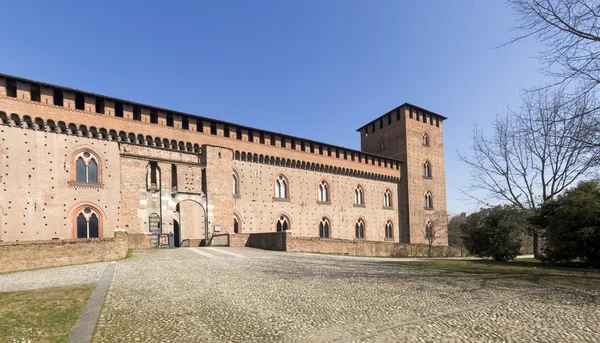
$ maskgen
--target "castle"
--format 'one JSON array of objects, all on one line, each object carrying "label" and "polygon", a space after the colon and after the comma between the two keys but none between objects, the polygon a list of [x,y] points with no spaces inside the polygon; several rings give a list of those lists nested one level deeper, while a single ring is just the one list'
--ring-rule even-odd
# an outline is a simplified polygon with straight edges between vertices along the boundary
[{"label": "castle", "polygon": [[447,245],[446,199],[443,144],[443,116],[406,103],[359,128],[361,151],[296,137],[17,77],[0,73],[0,242],[113,237],[115,230],[126,230],[129,235],[156,246],[201,245],[214,235],[287,231],[296,236],[420,244],[435,240],[434,244]]}]

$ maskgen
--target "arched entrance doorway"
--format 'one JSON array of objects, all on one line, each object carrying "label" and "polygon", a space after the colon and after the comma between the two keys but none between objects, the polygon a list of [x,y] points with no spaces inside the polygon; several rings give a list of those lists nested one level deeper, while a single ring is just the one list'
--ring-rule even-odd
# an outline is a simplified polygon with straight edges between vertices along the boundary
[{"label": "arched entrance doorway", "polygon": [[187,199],[179,202],[176,207],[177,220],[174,220],[173,226],[174,234],[174,247],[180,247],[184,241],[185,246],[199,246],[201,241],[205,238],[205,232],[204,228],[205,222],[205,214],[204,207],[196,201]]},{"label": "arched entrance doorway", "polygon": [[180,247],[181,245],[181,236],[179,224],[177,221],[178,220],[173,219],[174,240],[174,246],[176,247]]}]

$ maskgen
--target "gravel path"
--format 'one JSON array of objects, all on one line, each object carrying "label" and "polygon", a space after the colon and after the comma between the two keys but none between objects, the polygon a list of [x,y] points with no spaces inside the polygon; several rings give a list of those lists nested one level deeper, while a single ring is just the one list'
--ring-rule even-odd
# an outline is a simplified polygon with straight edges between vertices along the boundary
[{"label": "gravel path", "polygon": [[0,274],[0,292],[28,290],[51,287],[65,286],[83,284],[96,283],[100,277],[107,263],[95,263],[91,264],[77,265],[27,271],[10,273],[6,274]]},{"label": "gravel path", "polygon": [[242,248],[222,248],[203,250],[204,255],[192,251],[199,248],[181,248],[177,249],[136,252],[133,258],[119,261],[94,338],[94,342],[202,342],[206,341],[261,342],[583,342],[600,342],[600,307],[597,292],[572,288],[564,289],[543,287],[528,278],[512,278],[441,272],[402,267],[388,261],[321,255],[285,253]]}]

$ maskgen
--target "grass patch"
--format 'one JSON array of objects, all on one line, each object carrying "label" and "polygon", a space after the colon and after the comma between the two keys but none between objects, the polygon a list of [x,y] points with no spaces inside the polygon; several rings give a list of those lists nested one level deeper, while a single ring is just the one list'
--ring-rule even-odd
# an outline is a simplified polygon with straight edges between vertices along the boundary
[{"label": "grass patch", "polygon": [[547,284],[558,286],[577,287],[600,289],[600,270],[575,265],[571,266],[559,265],[540,261],[533,259],[518,259],[505,262],[489,260],[436,260],[401,262],[393,262],[396,264],[409,268],[438,270],[448,272],[456,272],[473,274],[501,276],[507,278],[530,279],[536,282],[544,282]]},{"label": "grass patch", "polygon": [[71,331],[82,311],[96,284],[74,286],[51,288],[27,291],[5,292],[0,292],[0,342],[66,342]]}]

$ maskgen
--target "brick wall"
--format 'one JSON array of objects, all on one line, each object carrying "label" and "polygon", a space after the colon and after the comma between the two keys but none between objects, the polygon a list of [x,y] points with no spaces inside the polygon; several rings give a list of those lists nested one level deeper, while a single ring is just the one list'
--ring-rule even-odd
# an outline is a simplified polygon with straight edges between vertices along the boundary
[{"label": "brick wall", "polygon": [[75,240],[71,239],[44,241],[12,242],[6,242],[0,243],[0,273],[78,264],[117,260],[124,258],[129,247],[129,240],[126,232],[120,232],[116,231],[114,238]]},{"label": "brick wall", "polygon": [[291,232],[269,232],[267,233],[239,234],[231,234],[229,240],[229,245],[232,247],[250,247],[268,250],[286,251],[286,237],[291,237]]}]

